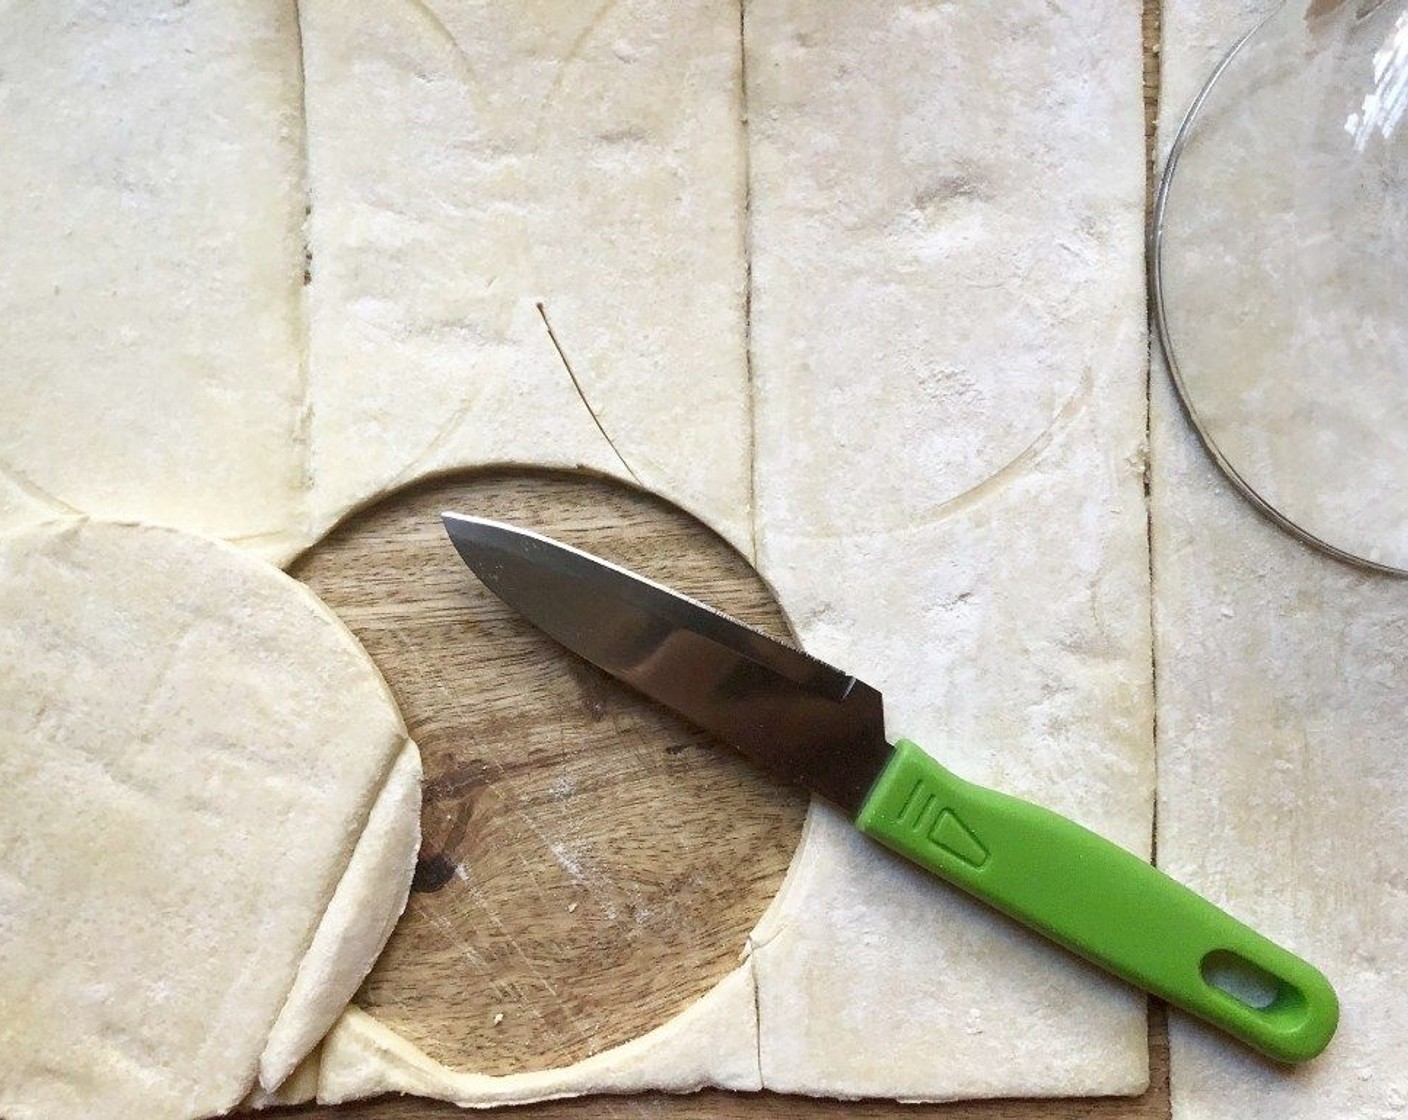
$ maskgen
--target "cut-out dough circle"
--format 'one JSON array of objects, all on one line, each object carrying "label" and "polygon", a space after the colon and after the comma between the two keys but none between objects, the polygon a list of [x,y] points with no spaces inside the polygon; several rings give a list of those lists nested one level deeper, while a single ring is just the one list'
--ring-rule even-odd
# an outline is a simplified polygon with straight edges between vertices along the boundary
[{"label": "cut-out dough circle", "polygon": [[0,539],[0,980],[0,1115],[9,1120],[121,1117],[191,1118],[227,1112],[257,1085],[280,1081],[325,1032],[360,983],[404,904],[418,839],[419,755],[378,672],[346,629],[310,592],[271,566],[224,544],[176,530],[75,519]]}]

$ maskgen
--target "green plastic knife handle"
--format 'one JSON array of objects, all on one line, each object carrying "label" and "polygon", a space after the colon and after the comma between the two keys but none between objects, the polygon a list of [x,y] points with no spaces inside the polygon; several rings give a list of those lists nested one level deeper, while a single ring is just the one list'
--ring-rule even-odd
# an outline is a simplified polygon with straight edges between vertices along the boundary
[{"label": "green plastic knife handle", "polygon": [[[1294,1063],[1315,1057],[1328,1043],[1338,1023],[1338,1001],[1327,979],[1313,966],[1259,934],[1133,854],[1054,812],[957,778],[910,741],[901,740],[856,817],[857,827],[866,835],[1116,975],[1213,1024],[1274,1059]],[[1257,992],[1253,1000],[1231,994],[1237,977]]]}]

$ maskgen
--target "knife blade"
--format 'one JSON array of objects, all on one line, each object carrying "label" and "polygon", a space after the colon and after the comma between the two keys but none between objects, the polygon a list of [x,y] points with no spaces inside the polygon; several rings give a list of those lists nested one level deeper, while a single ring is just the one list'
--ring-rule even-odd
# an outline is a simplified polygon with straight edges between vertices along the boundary
[{"label": "knife blade", "polygon": [[869,684],[658,583],[541,534],[495,521],[446,512],[443,525],[460,556],[486,587],[563,646],[702,727],[784,780],[801,785],[843,809],[865,835],[1127,981],[1211,1023],[1275,1060],[1306,1061],[1326,1047],[1338,1022],[1338,999],[1324,974],[1136,856],[1050,809],[959,779],[911,741],[885,739],[882,695]]}]

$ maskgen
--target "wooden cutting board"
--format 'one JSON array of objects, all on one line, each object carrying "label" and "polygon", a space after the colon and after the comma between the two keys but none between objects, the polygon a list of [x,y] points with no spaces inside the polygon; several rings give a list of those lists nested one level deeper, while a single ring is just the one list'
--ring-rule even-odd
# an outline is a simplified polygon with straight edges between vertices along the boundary
[{"label": "wooden cutting board", "polygon": [[[657,498],[586,476],[516,470],[452,476],[405,490],[352,517],[290,569],[337,610],[380,666],[424,755],[426,773],[422,847],[407,913],[358,998],[359,1004],[446,1065],[488,1073],[541,1069],[573,1062],[653,1029],[692,1002],[736,966],[747,935],[779,888],[800,835],[806,799],[775,783],[677,718],[557,647],[495,599],[464,568],[438,525],[444,508],[522,523],[667,582],[778,636],[788,636],[785,621],[762,581],[743,558],[698,522]],[[716,1092],[554,1102],[516,1110],[526,1120],[591,1116],[768,1117],[1165,1117],[1169,1110],[1162,1010],[1153,1013],[1153,1086],[1141,1099],[967,1103],[921,1107]],[[455,1107],[424,1101],[384,1100],[309,1113],[382,1120],[461,1115]]]}]

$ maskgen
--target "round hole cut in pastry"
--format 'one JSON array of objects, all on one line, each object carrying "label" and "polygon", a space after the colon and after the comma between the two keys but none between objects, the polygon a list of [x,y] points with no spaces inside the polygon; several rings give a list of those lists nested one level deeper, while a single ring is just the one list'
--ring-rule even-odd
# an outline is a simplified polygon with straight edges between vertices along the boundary
[{"label": "round hole cut in pastry", "polygon": [[198,1117],[219,1114],[283,1081],[337,1018],[378,955],[405,903],[419,838],[420,759],[385,684],[355,639],[312,593],[273,567],[224,544],[175,530],[75,519],[0,539],[0,1115],[4,1120]]}]

